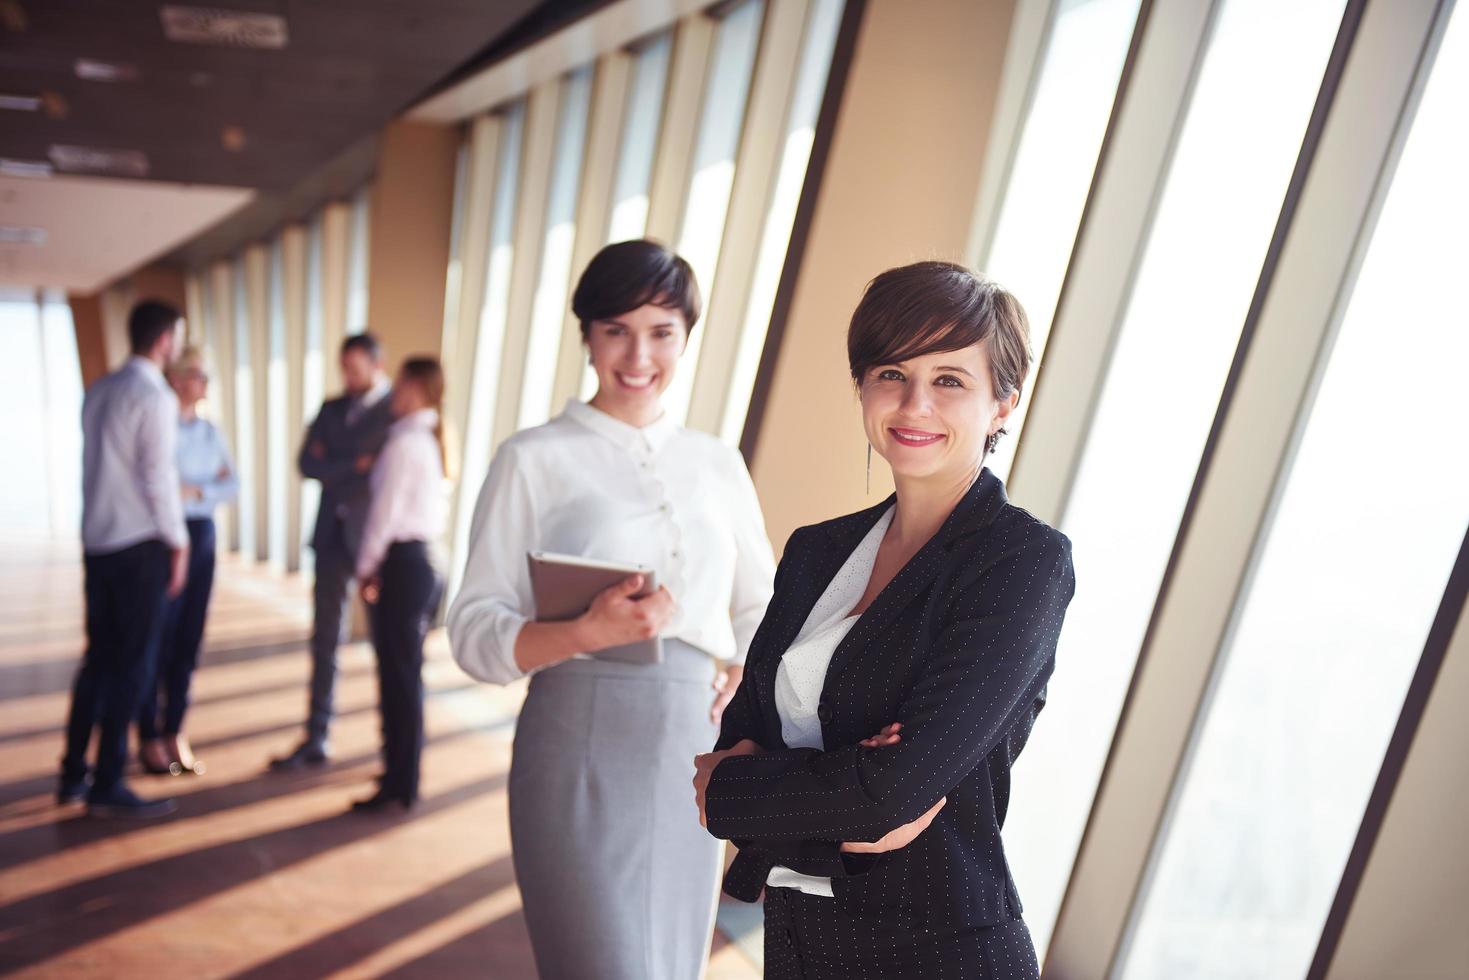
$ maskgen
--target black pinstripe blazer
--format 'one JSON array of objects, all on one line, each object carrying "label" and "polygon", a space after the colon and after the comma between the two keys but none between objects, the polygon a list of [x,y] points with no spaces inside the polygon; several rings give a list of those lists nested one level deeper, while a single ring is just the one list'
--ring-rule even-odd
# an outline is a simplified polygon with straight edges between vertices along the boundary
[{"label": "black pinstripe blazer", "polygon": [[[920,928],[946,930],[989,925],[1017,914],[1020,907],[999,838],[1009,798],[1010,770],[1043,706],[1063,617],[1074,590],[1070,540],[1007,500],[1001,481],[985,468],[938,532],[877,596],[834,652],[817,709],[826,751],[786,748],[773,695],[778,664],[831,579],[895,498],[860,512],[795,531],[776,573],[774,595],[751,647],[743,681],[723,718],[718,750],[750,737],[768,751],[724,760],[712,774],[706,794],[707,827],[714,836],[736,842],[740,851],[723,884],[733,897],[755,901],[773,864],[832,878],[835,899],[843,911]],[[907,847],[880,855],[842,854],[842,841],[871,841],[920,816],[945,795],[949,801],[928,829]],[[894,720],[904,723],[899,744],[871,750],[857,744]]]}]

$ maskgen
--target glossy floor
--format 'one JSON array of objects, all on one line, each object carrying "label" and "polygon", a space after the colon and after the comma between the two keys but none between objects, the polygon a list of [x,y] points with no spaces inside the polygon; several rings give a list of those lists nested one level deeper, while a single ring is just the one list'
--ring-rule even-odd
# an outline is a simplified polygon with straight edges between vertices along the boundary
[{"label": "glossy floor", "polygon": [[[187,728],[208,771],[202,777],[133,777],[133,786],[146,796],[174,795],[179,811],[158,822],[123,823],[89,820],[78,805],[58,807],[52,799],[70,685],[81,647],[81,574],[75,544],[38,541],[0,541],[0,971],[21,976],[200,977],[418,976],[519,978],[535,976],[509,853],[505,782],[514,718],[524,686],[497,689],[473,683],[449,659],[441,633],[432,636],[425,676],[429,690],[423,800],[412,816],[363,816],[346,813],[351,800],[369,794],[378,763],[376,688],[370,649],[358,643],[342,650],[334,764],[321,770],[283,775],[266,772],[267,759],[294,746],[305,706],[309,577],[280,575],[231,557],[223,562]],[[710,980],[755,977],[759,971],[718,931],[711,946]]]}]

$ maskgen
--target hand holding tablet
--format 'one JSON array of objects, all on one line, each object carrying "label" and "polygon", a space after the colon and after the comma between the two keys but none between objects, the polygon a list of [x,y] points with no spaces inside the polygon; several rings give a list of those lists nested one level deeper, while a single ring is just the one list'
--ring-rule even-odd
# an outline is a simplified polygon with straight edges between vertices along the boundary
[{"label": "hand holding tablet", "polygon": [[661,641],[658,635],[673,613],[673,598],[657,584],[655,571],[643,566],[595,560],[576,556],[534,551],[527,554],[537,621],[567,621],[590,615],[598,633],[608,644],[602,648],[585,651],[601,659],[633,664],[652,664],[662,661]]}]

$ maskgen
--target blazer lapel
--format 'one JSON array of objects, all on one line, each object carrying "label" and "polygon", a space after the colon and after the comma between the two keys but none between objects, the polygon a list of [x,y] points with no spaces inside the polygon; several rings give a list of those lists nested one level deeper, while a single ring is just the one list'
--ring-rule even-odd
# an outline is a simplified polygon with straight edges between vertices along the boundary
[{"label": "blazer lapel", "polygon": [[[834,652],[825,675],[823,691],[858,651],[865,647],[869,638],[877,634],[914,599],[921,595],[948,564],[943,556],[962,540],[981,530],[991,522],[1006,501],[1003,485],[989,469],[985,468],[939,530],[900,570],[863,613]],[[832,575],[841,567],[839,562]],[[851,552],[849,547],[843,557]]]},{"label": "blazer lapel", "polygon": [[792,572],[789,598],[783,603],[776,630],[766,642],[780,654],[770,659],[768,669],[762,672],[756,692],[766,704],[774,706],[774,689],[780,661],[796,639],[813,609],[853,550],[896,498],[891,494],[884,502],[873,507],[820,525],[811,536],[796,557],[797,563]]}]

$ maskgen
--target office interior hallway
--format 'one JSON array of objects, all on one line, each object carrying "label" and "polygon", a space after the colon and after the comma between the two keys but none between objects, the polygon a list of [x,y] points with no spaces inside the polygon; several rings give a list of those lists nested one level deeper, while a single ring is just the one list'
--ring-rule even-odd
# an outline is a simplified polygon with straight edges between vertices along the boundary
[{"label": "office interior hallway", "polygon": [[[72,542],[0,540],[0,973],[22,976],[195,977],[318,977],[335,976],[534,977],[534,971],[509,854],[505,786],[515,714],[524,685],[501,690],[472,682],[450,659],[441,630],[431,635],[424,677],[429,691],[423,799],[411,816],[363,816],[346,813],[350,801],[369,794],[378,765],[378,719],[371,649],[361,642],[342,649],[333,765],[295,774],[267,773],[266,760],[296,744],[305,705],[309,577],[280,575],[234,556],[221,559],[212,612],[186,727],[208,772],[200,777],[130,777],[143,795],[175,795],[178,813],[154,823],[89,820],[80,804],[59,809],[53,797],[70,686],[82,646],[81,568]],[[715,934],[709,978],[727,980],[758,975],[748,958],[722,934]]]}]

